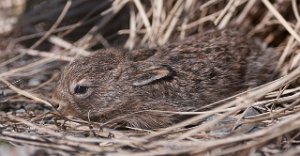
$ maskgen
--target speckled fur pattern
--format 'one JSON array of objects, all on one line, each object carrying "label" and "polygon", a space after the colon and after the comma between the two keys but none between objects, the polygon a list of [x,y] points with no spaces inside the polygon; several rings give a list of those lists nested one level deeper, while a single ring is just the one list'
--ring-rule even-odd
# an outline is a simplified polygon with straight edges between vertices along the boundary
[{"label": "speckled fur pattern", "polygon": [[[265,83],[274,79],[275,67],[278,56],[270,50],[263,49],[242,33],[238,31],[230,29],[224,30],[212,30],[200,35],[194,36],[156,48],[140,49],[131,52],[115,49],[110,49],[102,50],[90,56],[77,59],[69,64],[65,69],[57,86],[53,95],[53,99],[59,103],[59,111],[64,115],[69,115],[100,122],[106,122],[111,121],[137,127],[150,129],[168,126],[181,119],[177,116],[160,111],[190,111],[233,95],[259,85]],[[72,87],[82,81],[88,84],[88,97],[74,95],[72,92]]]}]

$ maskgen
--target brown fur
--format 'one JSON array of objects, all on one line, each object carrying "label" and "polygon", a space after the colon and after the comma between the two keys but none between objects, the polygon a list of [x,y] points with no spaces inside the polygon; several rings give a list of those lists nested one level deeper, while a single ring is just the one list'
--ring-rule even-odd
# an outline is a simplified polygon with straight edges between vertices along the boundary
[{"label": "brown fur", "polygon": [[[274,54],[269,49],[265,51],[242,33],[235,30],[225,29],[227,30],[215,30],[199,35],[187,38],[182,41],[171,43],[164,46],[150,49],[142,49],[136,50],[131,53],[126,53],[120,50],[112,49],[103,50],[90,56],[75,60],[66,67],[54,92],[53,98],[60,103],[59,111],[66,115],[71,115],[87,119],[88,117],[94,121],[105,122],[112,120],[120,123],[124,123],[135,127],[150,128],[164,127],[177,121],[179,118],[170,114],[152,111],[148,110],[171,111],[191,111],[208,104],[227,97],[269,81],[273,79],[276,60],[278,56]],[[73,93],[74,87],[82,82],[88,89],[87,93],[78,96]],[[142,54],[146,52],[146,57]]]}]

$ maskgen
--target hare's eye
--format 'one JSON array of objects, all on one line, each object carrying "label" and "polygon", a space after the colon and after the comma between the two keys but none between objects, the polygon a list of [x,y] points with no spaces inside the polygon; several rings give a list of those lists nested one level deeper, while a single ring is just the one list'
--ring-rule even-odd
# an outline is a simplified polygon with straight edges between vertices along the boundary
[{"label": "hare's eye", "polygon": [[74,93],[77,94],[85,94],[87,92],[88,88],[87,86],[83,86],[77,85],[74,89]]}]

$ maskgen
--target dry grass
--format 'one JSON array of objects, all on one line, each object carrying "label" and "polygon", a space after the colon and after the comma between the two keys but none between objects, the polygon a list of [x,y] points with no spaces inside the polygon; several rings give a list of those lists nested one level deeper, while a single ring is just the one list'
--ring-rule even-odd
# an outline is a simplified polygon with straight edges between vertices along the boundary
[{"label": "dry grass", "polygon": [[[45,152],[65,155],[70,154],[89,155],[96,154],[125,155],[230,155],[234,154],[243,155],[299,155],[300,106],[299,108],[300,96],[299,80],[300,72],[300,37],[298,33],[300,25],[300,16],[299,12],[300,4],[297,0],[275,0],[271,2],[267,0],[258,1],[252,0],[170,0],[166,1],[152,0],[148,1],[132,0],[101,1],[93,0],[76,0],[72,1],[62,0],[43,1],[28,5],[26,14],[20,16],[18,24],[12,31],[1,31],[0,76],[0,138],[1,142],[0,149],[9,143],[15,147],[24,146],[37,147],[43,149],[35,151],[37,155]],[[97,49],[114,46],[121,46],[130,49],[147,46],[157,46],[176,39],[182,39],[190,35],[203,32],[210,28],[214,23],[218,29],[233,25],[248,32],[247,35],[260,40],[263,45],[270,47],[282,54],[277,67],[283,77],[238,95],[212,104],[215,108],[211,110],[195,112],[172,112],[184,115],[196,114],[192,118],[167,128],[156,130],[145,130],[128,127],[122,130],[111,129],[102,124],[76,120],[69,120],[59,117],[51,107],[49,99],[62,66],[77,57],[88,55]],[[228,125],[232,131],[231,135],[213,133],[217,123],[229,117],[235,117],[234,123]],[[243,117],[249,108],[257,108],[261,113],[247,118]],[[258,128],[249,133],[249,128],[238,128],[241,124]],[[210,120],[202,121],[214,114],[217,115]]]}]

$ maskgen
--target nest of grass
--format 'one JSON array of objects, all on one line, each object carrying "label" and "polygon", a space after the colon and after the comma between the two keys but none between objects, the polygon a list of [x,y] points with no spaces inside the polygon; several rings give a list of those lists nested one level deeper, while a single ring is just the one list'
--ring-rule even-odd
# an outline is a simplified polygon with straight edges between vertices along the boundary
[{"label": "nest of grass", "polygon": [[[6,0],[0,3],[2,10],[10,10],[11,14],[1,18],[1,23],[6,22],[10,18],[19,18],[12,30],[6,29],[1,30],[0,77],[0,149],[5,156],[19,150],[28,154],[43,155],[55,154],[60,155],[76,154],[83,155],[103,154],[118,155],[229,155],[233,154],[244,155],[299,155],[300,151],[299,141],[300,117],[300,109],[298,105],[300,100],[299,84],[300,68],[300,37],[298,33],[300,25],[300,3],[296,0],[263,0],[259,1],[251,0],[170,0],[166,1],[152,0],[148,1],[136,0],[105,0],[101,1],[93,0],[62,0],[14,1]],[[195,116],[187,120],[167,128],[155,130],[136,129],[129,127],[122,129],[113,129],[98,123],[93,123],[77,120],[68,120],[57,115],[49,102],[51,94],[63,66],[76,57],[85,56],[98,49],[118,46],[128,49],[157,46],[195,34],[203,32],[215,25],[219,29],[231,26],[235,26],[244,31],[252,38],[258,38],[264,46],[271,47],[282,54],[276,67],[280,72],[282,77],[276,80],[235,96],[212,104],[216,107],[211,110],[194,112]],[[236,120],[228,127],[234,133],[215,135],[213,128],[226,118],[236,116]],[[262,112],[248,118],[242,117],[248,110],[255,108]],[[239,131],[239,125],[249,125],[256,128],[250,132],[243,130]],[[21,15],[15,11],[16,6],[25,12]],[[202,121],[213,115],[219,114],[210,120]],[[192,112],[181,112],[188,114]]]}]

